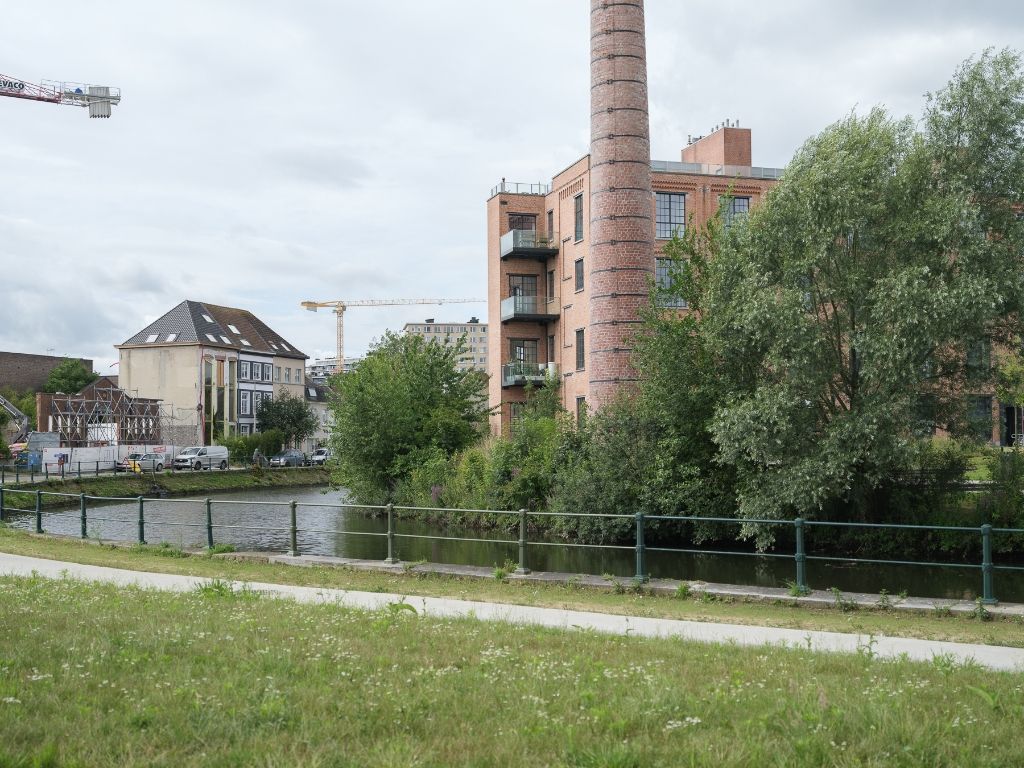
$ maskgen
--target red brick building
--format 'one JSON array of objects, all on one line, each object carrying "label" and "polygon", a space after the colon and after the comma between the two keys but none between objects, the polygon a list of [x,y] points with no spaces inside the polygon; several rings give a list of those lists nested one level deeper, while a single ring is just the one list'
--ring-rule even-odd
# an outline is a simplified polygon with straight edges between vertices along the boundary
[{"label": "red brick building", "polygon": [[668,262],[657,257],[666,241],[689,222],[702,223],[724,206],[726,219],[746,213],[780,177],[781,169],[752,167],[751,131],[730,122],[687,144],[679,161],[654,161],[650,159],[643,0],[613,4],[592,0],[591,23],[591,152],[554,176],[550,185],[507,183],[503,178],[487,200],[490,406],[495,407],[491,431],[505,430],[525,399],[525,386],[552,374],[561,379],[563,406],[570,411],[599,407],[636,378],[629,363],[641,308],[649,302],[650,285],[668,280]]}]

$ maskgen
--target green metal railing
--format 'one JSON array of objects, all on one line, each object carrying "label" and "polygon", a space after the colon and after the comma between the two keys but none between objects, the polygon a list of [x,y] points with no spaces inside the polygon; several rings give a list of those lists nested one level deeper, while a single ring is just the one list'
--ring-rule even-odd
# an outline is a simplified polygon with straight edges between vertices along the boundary
[{"label": "green metal railing", "polygon": [[[648,582],[647,554],[651,552],[685,554],[760,557],[791,559],[794,564],[794,586],[799,593],[809,592],[806,570],[807,561],[815,561],[970,569],[980,570],[982,578],[981,600],[987,604],[996,604],[994,578],[997,571],[1024,572],[1024,566],[995,564],[993,560],[993,536],[1023,534],[1022,528],[996,528],[989,524],[974,527],[822,521],[799,518],[791,520],[748,519],[671,515],[566,513],[471,509],[445,509],[411,506],[338,504],[204,499],[205,519],[200,522],[154,520],[146,515],[146,504],[196,504],[196,499],[169,499],[137,497],[106,497],[4,487],[0,484],[0,523],[11,513],[34,515],[34,532],[44,533],[43,497],[62,497],[78,507],[81,539],[88,538],[90,522],[137,523],[137,542],[147,544],[146,534],[148,525],[197,527],[205,529],[207,548],[215,547],[215,531],[248,530],[288,534],[289,555],[301,555],[300,534],[325,534],[384,538],[386,543],[386,563],[398,564],[398,540],[430,540],[508,545],[518,548],[517,574],[529,574],[529,554],[532,547],[548,547],[632,551],[635,558],[635,580]],[[808,554],[805,534],[811,527],[936,532],[950,532],[979,537],[981,562],[966,563],[864,558],[848,556]],[[743,526],[749,524],[793,529],[794,549],[793,553],[721,550],[699,547],[694,548],[650,546],[645,541],[649,523],[662,521]],[[445,536],[399,532],[396,511],[409,513],[517,516],[518,534],[517,539],[498,539],[449,535]],[[529,540],[529,520],[547,517],[632,520],[633,544],[601,544]],[[306,528],[298,526],[299,507],[370,512],[386,516],[386,532]],[[215,522],[214,508],[235,505],[280,507],[288,505],[288,526],[244,525]],[[137,521],[102,516],[102,506],[90,506],[90,502],[101,504],[120,502],[137,504]],[[13,499],[26,497],[30,506],[12,506]]]}]

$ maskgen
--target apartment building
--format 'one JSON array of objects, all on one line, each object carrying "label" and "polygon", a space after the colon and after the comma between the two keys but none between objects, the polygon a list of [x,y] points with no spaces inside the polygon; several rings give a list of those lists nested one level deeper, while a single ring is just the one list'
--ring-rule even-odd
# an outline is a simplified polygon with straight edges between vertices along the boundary
[{"label": "apartment building", "polygon": [[340,370],[346,373],[351,373],[362,359],[361,357],[345,357],[342,366],[336,357],[314,359],[307,364],[306,371],[306,378],[320,384],[325,383],[328,378],[337,374]]},{"label": "apartment building", "polygon": [[119,350],[119,383],[122,389],[136,393],[139,397],[159,399],[192,422],[197,443],[210,445],[221,435],[250,434],[256,429],[256,412],[261,402],[285,391],[298,398],[304,398],[304,372],[307,356],[247,310],[186,300],[115,348]]},{"label": "apartment building", "polygon": [[407,323],[402,332],[421,336],[429,341],[435,341],[446,346],[455,346],[461,338],[465,337],[466,349],[456,365],[459,370],[479,369],[487,372],[489,357],[488,351],[489,345],[488,324],[480,322],[478,317],[471,317],[467,323],[436,322],[434,318],[428,318],[422,323]]},{"label": "apartment building", "polygon": [[550,184],[501,183],[494,187],[487,202],[488,318],[491,329],[488,372],[493,433],[504,431],[524,406],[526,385],[542,383],[548,375],[560,378],[563,407],[575,413],[602,405],[637,378],[629,365],[633,338],[642,308],[648,304],[652,284],[667,284],[670,260],[659,256],[666,242],[692,222],[701,224],[723,207],[726,224],[754,207],[781,176],[781,169],[752,166],[751,130],[726,120],[707,135],[689,139],[678,160],[652,161],[650,156],[643,1],[613,4],[591,0],[591,151],[555,175]]}]

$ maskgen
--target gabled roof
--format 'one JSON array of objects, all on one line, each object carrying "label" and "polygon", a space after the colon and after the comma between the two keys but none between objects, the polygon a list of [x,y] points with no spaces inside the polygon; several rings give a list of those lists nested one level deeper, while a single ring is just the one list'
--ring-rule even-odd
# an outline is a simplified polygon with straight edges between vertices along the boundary
[{"label": "gabled roof", "polygon": [[116,348],[199,344],[304,360],[308,357],[247,310],[185,300]]}]

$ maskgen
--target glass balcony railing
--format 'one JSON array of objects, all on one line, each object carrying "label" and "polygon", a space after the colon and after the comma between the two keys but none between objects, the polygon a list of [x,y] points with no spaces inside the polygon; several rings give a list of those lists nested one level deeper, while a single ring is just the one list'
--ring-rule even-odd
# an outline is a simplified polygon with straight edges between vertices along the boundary
[{"label": "glass balcony railing", "polygon": [[513,229],[501,236],[500,241],[500,254],[502,258],[509,256],[518,256],[537,257],[545,259],[558,253],[559,246],[558,233],[542,234],[534,230],[527,230]]},{"label": "glass balcony railing", "polygon": [[502,300],[500,306],[500,318],[502,322],[517,319],[523,320],[546,321],[559,318],[559,307],[557,297],[543,296],[515,295]]},{"label": "glass balcony railing", "polygon": [[507,182],[503,179],[500,183],[491,188],[490,197],[493,197],[498,194],[543,195],[549,194],[551,190],[551,185],[543,182],[533,183]]},{"label": "glass balcony railing", "polygon": [[546,363],[540,363],[513,361],[502,366],[502,386],[523,386],[529,383],[538,385],[542,384],[550,377],[557,377],[557,366],[554,362]]}]

